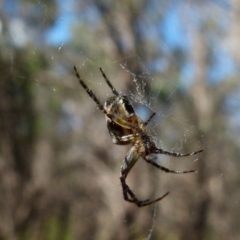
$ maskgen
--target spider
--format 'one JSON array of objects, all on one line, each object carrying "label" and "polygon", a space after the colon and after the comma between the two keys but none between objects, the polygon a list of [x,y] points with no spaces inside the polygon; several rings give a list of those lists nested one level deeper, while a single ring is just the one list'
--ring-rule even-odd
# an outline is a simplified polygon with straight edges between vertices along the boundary
[{"label": "spider", "polygon": [[133,203],[140,207],[146,206],[157,202],[161,200],[169,194],[169,191],[160,197],[153,200],[148,199],[146,200],[139,200],[126,183],[126,179],[128,174],[137,161],[141,157],[148,163],[165,172],[178,174],[196,172],[195,170],[181,171],[177,171],[171,170],[158,164],[153,156],[149,154],[162,154],[177,157],[182,157],[194,155],[204,151],[200,150],[189,153],[181,154],[183,153],[169,152],[157,147],[152,137],[148,133],[146,127],[156,113],[154,113],[144,122],[136,113],[130,101],[127,96],[118,92],[113,86],[101,68],[100,69],[102,75],[114,96],[108,97],[103,106],[96,96],[88,87],[79,74],[75,65],[74,70],[79,82],[91,98],[94,100],[98,107],[105,115],[108,130],[114,144],[121,145],[126,145],[131,144],[132,146],[124,159],[121,167],[120,180],[122,186],[123,196],[126,201]]}]

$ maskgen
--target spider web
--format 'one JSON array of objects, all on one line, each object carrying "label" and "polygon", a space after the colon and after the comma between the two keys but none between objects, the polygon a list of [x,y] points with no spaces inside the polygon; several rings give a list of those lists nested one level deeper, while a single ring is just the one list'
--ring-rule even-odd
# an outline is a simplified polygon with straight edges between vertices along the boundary
[{"label": "spider web", "polygon": [[[181,128],[185,129],[181,139],[177,141],[180,142],[170,150],[175,151],[179,151],[183,148],[183,144],[187,142],[189,137],[195,130],[194,126],[189,126],[187,118],[177,119],[173,114],[172,116],[171,111],[164,111],[159,109],[158,98],[161,93],[162,88],[169,83],[167,79],[157,79],[152,77],[151,74],[141,60],[139,56],[131,56],[119,61],[116,61],[124,71],[126,71],[131,77],[130,84],[134,90],[130,90],[126,93],[132,101],[139,116],[145,121],[154,111],[156,114],[156,119],[158,120],[153,120],[153,123],[149,129],[157,142],[159,141],[160,146],[163,145],[161,141],[161,136],[157,136],[158,134],[154,129],[159,127],[161,120],[169,121]],[[179,86],[175,85],[169,94],[166,98],[166,102],[170,101],[174,96]],[[140,74],[137,74],[130,69],[132,65],[140,66],[141,69]],[[157,91],[152,89],[157,85]]]},{"label": "spider web", "polygon": [[[110,80],[115,87],[117,83],[114,80],[114,78],[111,73],[111,69],[115,67],[120,67],[120,71],[126,72],[130,77],[130,85],[132,90],[121,89],[117,88],[119,92],[126,94],[130,98],[134,105],[137,112],[142,119],[145,120],[150,116],[152,112],[157,112],[157,119],[153,120],[148,129],[150,133],[154,138],[158,146],[166,149],[163,144],[161,140],[161,136],[159,136],[158,131],[160,124],[159,119],[163,119],[165,121],[170,121],[174,124],[181,128],[184,128],[184,133],[181,139],[176,141],[176,145],[170,150],[173,151],[178,152],[182,150],[188,139],[194,130],[194,127],[189,126],[186,121],[175,118],[171,113],[166,115],[163,111],[158,112],[157,108],[158,102],[158,97],[161,93],[162,87],[167,84],[167,80],[154,79],[151,74],[142,62],[139,56],[131,56],[120,60],[114,61],[110,61],[108,60],[105,64],[105,72]],[[157,217],[157,209],[154,204],[152,212],[152,218],[150,222],[149,232],[146,239],[151,239],[152,234],[154,230],[156,215]],[[167,167],[171,169],[171,161],[170,157],[161,155],[157,161],[162,165]],[[97,66],[99,65],[97,58],[93,59],[95,60],[86,59],[86,61],[81,65],[85,67],[89,64]],[[137,74],[131,70],[131,65],[136,65],[141,66],[140,74]],[[157,90],[157,95],[155,91],[148,91],[147,88],[151,88],[151,86],[156,84],[156,81],[160,82],[159,86]],[[151,181],[155,181],[157,176],[163,174],[158,170],[153,168],[154,174]],[[167,101],[171,100],[174,95],[176,91],[177,85],[167,97]],[[162,191],[161,185],[161,181],[158,183],[160,191],[154,193],[154,196],[151,198],[157,197]],[[93,78],[94,83],[102,87],[104,81],[97,84]],[[170,173],[168,177],[165,173],[164,178],[171,178]],[[110,97],[107,93],[105,97]],[[92,76],[95,74],[89,74]],[[107,72],[110,71],[110,74]]]},{"label": "spider web", "polygon": [[[186,145],[190,135],[195,131],[194,127],[189,126],[187,121],[183,119],[182,120],[178,119],[171,114],[171,112],[158,111],[158,98],[164,85],[168,84],[167,79],[160,80],[152,77],[151,74],[141,60],[140,56],[130,56],[120,60],[107,60],[106,62],[102,62],[101,57],[96,55],[96,56],[90,58],[86,58],[81,62],[78,63],[79,71],[86,71],[87,75],[82,77],[94,92],[100,98],[102,103],[108,97],[112,95],[106,85],[104,80],[98,70],[99,66],[103,68],[107,76],[117,90],[122,93],[126,94],[131,99],[136,111],[141,118],[141,119],[145,120],[150,116],[152,112],[156,112],[156,117],[152,122],[148,128],[150,134],[155,140],[158,146],[169,151],[161,139],[161,135],[159,135],[159,129],[162,125],[161,121],[170,121],[177,127],[184,129],[184,132],[181,139],[175,139],[176,143],[175,146],[170,149],[170,151],[179,152],[183,149],[183,145]],[[158,169],[153,169],[154,174],[151,178],[152,183],[153,182],[160,177],[161,181],[158,181],[158,191],[154,192],[151,198],[155,198],[162,194],[164,189],[160,186],[163,185],[162,180],[166,181],[171,179],[173,175],[160,172]],[[111,70],[114,69],[116,68],[130,76],[129,79],[130,90],[125,88],[118,88],[119,83],[115,78],[115,72]],[[158,155],[156,161],[167,168],[174,169],[174,161],[168,156]],[[155,204],[152,209],[151,218],[149,225],[149,232],[147,235],[146,239],[150,239],[154,230],[155,224],[155,220],[158,214]],[[170,101],[173,98],[178,86],[175,86],[167,97],[166,101]],[[130,68],[134,65],[141,66],[140,74],[137,74]],[[153,85],[156,85],[156,81],[158,86],[157,91],[151,90]],[[88,69],[97,69],[94,72],[88,71]],[[138,171],[134,166],[134,171]],[[122,154],[124,151],[119,150]],[[94,90],[98,87],[98,91]],[[96,106],[96,114],[98,110]],[[161,177],[162,173],[165,177]]]}]

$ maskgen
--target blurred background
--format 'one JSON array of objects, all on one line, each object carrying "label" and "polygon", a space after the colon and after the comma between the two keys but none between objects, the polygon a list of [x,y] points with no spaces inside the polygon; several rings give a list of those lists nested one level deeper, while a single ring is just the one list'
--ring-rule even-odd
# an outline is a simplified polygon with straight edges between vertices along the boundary
[{"label": "blurred background", "polygon": [[[199,240],[240,239],[240,193],[239,189],[240,177],[240,80],[240,0],[234,0],[161,0],[116,1],[104,0],[77,1],[49,0],[1,0],[0,5],[0,202],[0,240],[35,240],[114,239],[121,240],[130,239]],[[107,130],[104,115],[79,84],[73,70],[75,64],[80,74],[102,103],[111,95],[98,68],[102,67],[116,89],[128,95],[142,119],[146,119],[154,110],[157,114],[149,126],[149,132],[154,138],[158,146],[166,150],[184,153],[204,149],[203,153],[191,157],[176,159],[166,156],[158,156],[158,163],[171,169],[180,170],[196,169],[198,173],[175,175],[161,172],[140,159],[127,178],[127,182],[140,199],[156,198],[170,190],[170,195],[157,204],[141,208],[124,201],[119,178],[121,163],[131,146],[114,146]]]}]

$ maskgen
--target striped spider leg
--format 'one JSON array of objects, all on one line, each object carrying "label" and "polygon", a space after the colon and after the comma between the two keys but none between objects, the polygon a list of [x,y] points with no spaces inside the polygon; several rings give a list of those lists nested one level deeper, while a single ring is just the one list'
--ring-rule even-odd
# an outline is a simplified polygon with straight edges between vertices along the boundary
[{"label": "striped spider leg", "polygon": [[149,205],[161,200],[169,194],[169,192],[154,200],[149,200],[149,199],[142,201],[138,199],[126,183],[126,179],[128,174],[137,161],[141,157],[148,163],[161,170],[170,173],[178,174],[195,172],[194,170],[182,171],[178,171],[170,170],[156,163],[155,159],[150,156],[150,154],[162,154],[177,157],[183,157],[198,154],[204,150],[201,150],[184,154],[166,151],[157,147],[152,137],[148,133],[146,127],[156,113],[153,113],[146,122],[142,121],[140,117],[136,113],[130,101],[127,96],[118,92],[113,86],[101,68],[100,69],[101,73],[107,84],[112,91],[113,95],[106,100],[103,106],[95,95],[87,86],[79,74],[76,67],[74,66],[75,73],[79,81],[79,82],[88,94],[95,102],[99,108],[105,115],[108,130],[114,144],[123,145],[131,144],[132,146],[123,161],[121,168],[120,179],[122,187],[124,200],[135,204],[139,207]]}]

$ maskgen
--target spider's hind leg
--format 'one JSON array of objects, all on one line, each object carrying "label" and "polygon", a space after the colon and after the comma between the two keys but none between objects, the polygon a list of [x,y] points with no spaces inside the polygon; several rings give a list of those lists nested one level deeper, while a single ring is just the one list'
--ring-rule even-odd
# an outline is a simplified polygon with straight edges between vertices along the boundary
[{"label": "spider's hind leg", "polygon": [[176,157],[182,157],[191,156],[199,153],[204,151],[205,150],[200,150],[189,153],[183,153],[185,154],[172,152],[164,151],[166,150],[156,148],[153,153],[166,155]]},{"label": "spider's hind leg", "polygon": [[144,200],[142,201],[138,199],[126,183],[126,178],[128,174],[132,168],[139,158],[140,156],[137,151],[136,146],[133,146],[129,151],[122,164],[121,169],[120,179],[122,187],[123,194],[124,200],[135,204],[139,207],[141,207],[149,205],[161,200],[169,194],[169,192],[166,193],[162,196],[154,200],[148,200],[150,199]]},{"label": "spider's hind leg", "polygon": [[134,203],[139,207],[143,207],[157,202],[161,200],[169,194],[169,192],[166,193],[162,196],[156,199],[152,200],[146,199],[148,200],[138,200],[138,199],[126,183],[125,180],[126,179],[122,176],[121,175],[120,180],[122,185],[124,200],[129,202]]},{"label": "spider's hind leg", "polygon": [[160,165],[157,162],[153,161],[157,159],[149,157],[144,157],[143,159],[148,163],[161,170],[168,173],[182,174],[196,172],[195,170],[178,171],[172,170],[169,169]]}]

